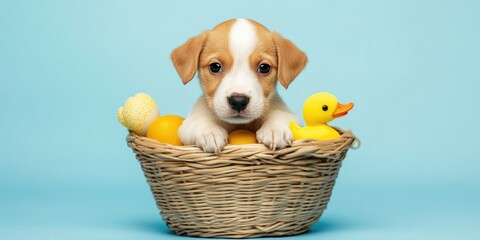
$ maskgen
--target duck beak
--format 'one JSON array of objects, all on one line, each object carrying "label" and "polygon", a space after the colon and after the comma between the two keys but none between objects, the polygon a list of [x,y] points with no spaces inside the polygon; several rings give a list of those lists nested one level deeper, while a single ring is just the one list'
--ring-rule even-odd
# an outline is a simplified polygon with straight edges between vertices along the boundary
[{"label": "duck beak", "polygon": [[352,103],[344,104],[338,103],[336,108],[332,115],[334,117],[332,118],[337,118],[345,116],[354,106],[354,104]]}]

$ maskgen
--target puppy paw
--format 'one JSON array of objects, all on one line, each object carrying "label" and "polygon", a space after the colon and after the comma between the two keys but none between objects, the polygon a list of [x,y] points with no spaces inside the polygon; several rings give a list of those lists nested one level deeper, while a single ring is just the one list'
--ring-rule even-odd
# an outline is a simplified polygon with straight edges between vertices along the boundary
[{"label": "puppy paw", "polygon": [[196,134],[195,139],[195,146],[202,148],[206,152],[219,154],[228,141],[228,132],[224,129],[220,127],[212,127],[203,129]]},{"label": "puppy paw", "polygon": [[284,126],[280,127],[281,126],[265,126],[265,125],[259,129],[256,134],[257,140],[273,150],[277,149],[281,149],[291,145],[293,140],[293,136],[288,126]]}]

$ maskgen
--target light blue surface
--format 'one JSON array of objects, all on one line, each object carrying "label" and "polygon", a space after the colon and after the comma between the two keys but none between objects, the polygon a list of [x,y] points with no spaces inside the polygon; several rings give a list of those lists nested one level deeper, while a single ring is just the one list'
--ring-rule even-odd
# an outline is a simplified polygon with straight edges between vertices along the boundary
[{"label": "light blue surface", "polygon": [[196,81],[183,87],[169,59],[170,52],[190,37],[227,19],[238,17],[252,18],[290,39],[309,55],[309,65],[288,90],[279,90],[288,105],[299,115],[304,98],[317,91],[332,91],[342,102],[355,101],[355,108],[346,118],[335,120],[334,125],[352,129],[363,142],[361,149],[350,151],[344,163],[329,206],[322,218],[308,234],[283,239],[476,239],[480,237],[480,173],[479,123],[480,81],[480,2],[474,1],[141,1],[0,1],[0,129],[3,135],[0,141],[0,239],[186,239],[171,234],[159,217],[154,202],[138,164],[125,142],[126,130],[116,121],[116,111],[126,98],[138,92],[147,92],[156,99],[162,113],[186,115],[201,91]]}]

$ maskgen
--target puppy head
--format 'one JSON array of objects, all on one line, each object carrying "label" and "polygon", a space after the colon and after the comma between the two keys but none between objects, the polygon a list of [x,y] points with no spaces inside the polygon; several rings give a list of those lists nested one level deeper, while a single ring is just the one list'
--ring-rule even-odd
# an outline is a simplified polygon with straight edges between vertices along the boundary
[{"label": "puppy head", "polygon": [[188,83],[194,76],[197,69],[202,88],[205,94],[209,107],[219,119],[234,124],[245,124],[261,117],[269,107],[271,97],[275,91],[275,87],[277,80],[286,88],[303,69],[307,61],[307,56],[291,42],[278,34],[271,32],[263,26],[255,21],[244,19],[233,19],[218,25],[213,29],[190,39],[184,44],[173,51],[171,57],[175,67],[184,84]]}]

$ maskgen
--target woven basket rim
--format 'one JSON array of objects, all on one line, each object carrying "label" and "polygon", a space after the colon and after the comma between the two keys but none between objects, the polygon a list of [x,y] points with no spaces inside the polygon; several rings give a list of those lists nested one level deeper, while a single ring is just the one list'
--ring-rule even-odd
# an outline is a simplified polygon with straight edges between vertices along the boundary
[{"label": "woven basket rim", "polygon": [[[272,150],[260,143],[235,145],[231,144],[227,144],[219,154],[206,152],[202,149],[194,145],[189,145],[175,146],[170,144],[157,142],[157,140],[138,135],[131,131],[130,130],[127,136],[127,143],[131,148],[134,145],[139,145],[150,150],[155,153],[164,152],[169,154],[170,156],[172,152],[188,152],[192,154],[192,160],[196,158],[200,155],[204,158],[209,158],[210,160],[233,153],[239,153],[261,155],[269,156],[268,158],[283,156],[288,159],[292,157],[292,155],[309,155],[313,153],[320,153],[323,155],[333,154],[343,150],[351,148],[358,140],[351,130],[343,130],[337,127],[333,127],[340,133],[340,137],[336,139],[324,140],[301,139],[293,141],[291,146],[282,149]],[[186,160],[184,156],[178,158],[172,155],[171,158]]]}]

